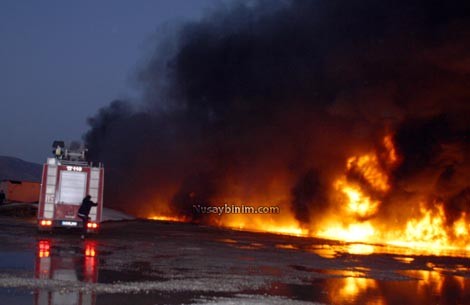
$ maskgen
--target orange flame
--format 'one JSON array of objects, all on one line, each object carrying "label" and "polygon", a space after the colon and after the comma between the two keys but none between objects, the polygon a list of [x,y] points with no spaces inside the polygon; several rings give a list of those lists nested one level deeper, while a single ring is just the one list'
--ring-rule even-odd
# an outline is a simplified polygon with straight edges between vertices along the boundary
[{"label": "orange flame", "polygon": [[362,156],[349,158],[347,162],[347,171],[356,171],[375,189],[379,191],[385,192],[389,189],[388,178],[385,172],[380,168],[378,159],[375,154],[371,153]]},{"label": "orange flame", "polygon": [[161,221],[176,222],[184,222],[189,221],[184,217],[173,216],[163,215],[151,215],[153,216],[149,216],[148,219],[153,220]]},{"label": "orange flame", "polygon": [[[301,225],[295,217],[289,206],[281,205],[281,212],[277,215],[263,215],[225,214],[210,218],[212,224],[233,229],[266,232],[299,236],[309,236],[351,242],[362,242],[362,248],[355,249],[354,253],[369,254],[374,251],[374,247],[368,247],[364,244],[378,243],[392,246],[420,248],[426,251],[459,250],[470,250],[469,225],[467,221],[467,215],[463,212],[450,226],[445,214],[444,203],[427,205],[423,202],[419,204],[419,210],[412,215],[406,215],[405,219],[393,222],[385,220],[380,220],[379,212],[383,202],[392,188],[389,173],[401,160],[395,148],[392,135],[386,135],[381,142],[380,154],[376,151],[370,151],[364,154],[348,157],[345,163],[345,172],[333,181],[331,199],[335,204],[333,208],[325,213],[321,219],[317,219],[309,226]],[[286,181],[279,179],[274,181],[269,193],[279,196],[279,202],[287,202],[290,190]],[[157,213],[149,217],[151,219],[169,221],[187,221],[188,219],[172,215],[167,207],[164,213]],[[267,196],[260,195],[255,202],[267,202]],[[233,199],[237,196],[232,194],[230,202],[241,202]],[[411,206],[416,203],[410,203],[405,205]]]},{"label": "orange flame", "polygon": [[443,202],[430,207],[421,202],[418,215],[405,220],[404,227],[389,224],[384,226],[378,226],[376,220],[372,219],[378,211],[382,202],[378,199],[373,199],[372,194],[386,195],[391,188],[388,180],[387,169],[394,166],[399,159],[393,144],[391,136],[387,135],[383,140],[383,146],[387,150],[385,164],[381,166],[377,155],[373,153],[349,158],[346,167],[348,172],[353,171],[366,181],[366,188],[354,181],[350,181],[344,176],[335,181],[335,189],[343,194],[342,200],[346,202],[339,214],[325,221],[324,225],[325,229],[318,230],[316,235],[326,238],[339,240],[372,243],[380,243],[405,247],[419,248],[437,251],[462,249],[469,250],[470,246],[468,238],[469,226],[466,220],[465,212],[462,212],[458,220],[453,223],[452,230],[447,229]]}]

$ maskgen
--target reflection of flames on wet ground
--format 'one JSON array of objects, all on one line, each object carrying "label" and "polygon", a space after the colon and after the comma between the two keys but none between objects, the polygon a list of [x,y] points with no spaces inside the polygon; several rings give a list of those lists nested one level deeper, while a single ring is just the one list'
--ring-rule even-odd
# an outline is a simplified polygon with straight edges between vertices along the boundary
[{"label": "reflection of flames on wet ground", "polygon": [[[469,284],[469,280],[462,276],[452,273],[446,274],[432,264],[428,263],[429,270],[408,270],[398,271],[395,279],[380,280],[372,276],[376,271],[363,267],[356,267],[349,270],[329,269],[330,270],[310,269],[299,266],[292,266],[298,270],[312,272],[317,274],[312,281],[312,285],[303,290],[296,286],[288,286],[277,283],[270,288],[270,294],[277,294],[316,295],[313,299],[330,304],[367,304],[371,305],[413,304],[421,305],[436,304],[463,304],[470,296],[469,292],[465,289]],[[317,294],[318,290],[323,291],[321,295]]]},{"label": "reflection of flames on wet ground", "polygon": [[346,277],[333,282],[334,281],[329,282],[329,288],[332,292],[330,295],[330,301],[334,304],[362,303],[363,304],[385,304],[378,290],[378,285],[375,279],[356,277]]},{"label": "reflection of flames on wet ground", "polygon": [[381,281],[371,277],[369,273],[371,270],[367,268],[356,268],[353,270],[329,270],[321,272],[331,275],[331,278],[325,280],[329,303],[334,304],[399,304],[406,303],[413,299],[413,304],[455,304],[469,296],[465,289],[469,282],[462,276],[453,274],[457,268],[452,270],[448,270],[449,274],[445,274],[441,269],[430,263],[426,264],[431,270],[411,270],[401,271],[397,273],[406,277],[398,280],[393,280]]},{"label": "reflection of flames on wet ground", "polygon": [[399,298],[405,303],[413,300],[413,304],[457,304],[466,294],[465,286],[466,282],[464,278],[459,276],[445,276],[439,272],[431,270],[416,270],[412,271],[401,272],[405,275],[416,279],[417,280],[395,281],[377,281],[376,279],[360,277],[349,277],[333,280],[328,280],[329,300],[332,304],[389,304],[390,300],[395,300],[398,305],[397,298]]},{"label": "reflection of flames on wet ground", "polygon": [[[386,134],[378,148],[369,152],[349,157],[346,161],[345,172],[331,182],[330,201],[336,202],[332,206],[310,224],[300,223],[289,208],[281,205],[281,213],[277,215],[261,215],[225,214],[218,217],[210,217],[209,224],[236,229],[267,232],[299,236],[312,236],[349,242],[376,243],[419,249],[429,252],[441,253],[448,250],[468,250],[470,246],[468,234],[469,228],[466,212],[462,211],[451,219],[444,208],[445,203],[437,198],[430,202],[422,198],[420,202],[394,199],[390,196],[393,192],[393,183],[388,175],[400,164],[400,157],[395,149],[392,136]],[[170,221],[189,221],[187,217],[170,214],[166,208],[166,214],[151,215],[150,219]],[[356,253],[366,253],[372,251],[374,247],[358,246],[351,250]],[[386,202],[388,210],[382,209]],[[389,214],[390,206],[394,206]],[[278,190],[282,186],[277,184]]]}]

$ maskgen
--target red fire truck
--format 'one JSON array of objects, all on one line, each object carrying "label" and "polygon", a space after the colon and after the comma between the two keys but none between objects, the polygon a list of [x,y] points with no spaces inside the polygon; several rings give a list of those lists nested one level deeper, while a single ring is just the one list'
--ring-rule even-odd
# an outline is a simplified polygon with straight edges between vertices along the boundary
[{"label": "red fire truck", "polygon": [[86,161],[86,149],[82,147],[65,147],[64,141],[55,141],[53,145],[55,158],[48,158],[43,166],[43,170],[38,209],[38,229],[41,231],[50,231],[56,228],[83,228],[83,221],[77,217],[77,212],[84,197],[89,193],[92,201],[98,204],[96,207],[92,207],[89,215],[90,219],[87,225],[87,230],[92,233],[98,231],[102,216],[103,198],[104,169],[101,164],[96,164]]}]

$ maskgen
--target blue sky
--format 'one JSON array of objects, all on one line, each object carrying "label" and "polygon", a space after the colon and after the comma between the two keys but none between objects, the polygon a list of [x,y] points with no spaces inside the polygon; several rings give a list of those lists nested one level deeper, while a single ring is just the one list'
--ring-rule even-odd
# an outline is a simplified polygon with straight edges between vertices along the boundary
[{"label": "blue sky", "polygon": [[43,162],[51,150],[50,145],[54,139],[79,140],[87,128],[86,119],[114,99],[123,97],[138,98],[139,93],[133,79],[139,65],[143,64],[154,44],[157,30],[168,23],[199,19],[205,11],[219,4],[222,0],[201,0],[75,1],[28,1],[2,0],[0,7],[0,155],[12,156],[35,162]]}]

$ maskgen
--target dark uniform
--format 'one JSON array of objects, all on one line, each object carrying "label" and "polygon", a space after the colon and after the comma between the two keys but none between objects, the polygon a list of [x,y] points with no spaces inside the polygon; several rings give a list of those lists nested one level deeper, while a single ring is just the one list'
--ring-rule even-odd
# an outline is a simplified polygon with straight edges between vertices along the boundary
[{"label": "dark uniform", "polygon": [[[91,209],[91,207],[96,206],[99,204],[93,202],[90,195],[87,195],[83,200],[81,205],[78,211],[77,216],[83,220],[83,234],[87,234],[87,226],[89,218],[89,214]],[[84,235],[82,235],[82,238],[84,238]]]},{"label": "dark uniform", "polygon": [[5,199],[5,194],[2,189],[1,191],[0,189],[0,204],[4,203]]}]

